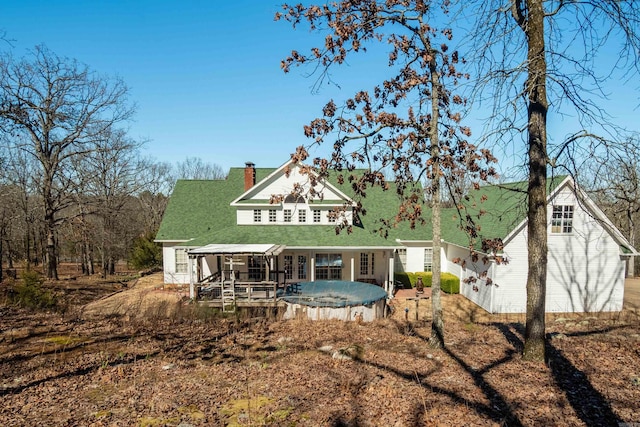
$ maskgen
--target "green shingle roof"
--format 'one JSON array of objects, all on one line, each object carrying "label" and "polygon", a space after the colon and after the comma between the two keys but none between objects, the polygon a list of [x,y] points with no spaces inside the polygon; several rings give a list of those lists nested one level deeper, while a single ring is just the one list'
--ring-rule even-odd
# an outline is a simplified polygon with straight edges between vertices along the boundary
[{"label": "green shingle roof", "polygon": [[[333,225],[236,225],[236,209],[229,204],[244,192],[244,168],[231,168],[228,177],[223,180],[178,180],[165,212],[155,240],[164,241],[186,241],[189,246],[201,246],[212,243],[223,244],[233,244],[268,243],[309,247],[316,246],[367,247],[398,246],[396,239],[407,240],[430,240],[432,235],[429,209],[423,210],[426,222],[412,230],[407,223],[402,223],[390,230],[387,239],[375,231],[381,227],[380,220],[392,218],[397,212],[400,200],[393,190],[384,191],[378,187],[367,190],[367,197],[361,201],[367,213],[360,216],[362,227],[354,226],[351,235],[344,231],[337,235]],[[480,236],[487,238],[505,238],[526,216],[526,182],[501,185],[485,186],[471,193],[467,202],[468,212],[481,227]],[[470,241],[461,228],[456,208],[442,209],[442,240],[467,247]],[[272,168],[256,168],[256,183],[276,170]],[[348,196],[352,194],[348,184],[342,185],[331,182]],[[558,185],[564,176],[549,181],[551,189]],[[478,217],[480,210],[487,212]]]}]

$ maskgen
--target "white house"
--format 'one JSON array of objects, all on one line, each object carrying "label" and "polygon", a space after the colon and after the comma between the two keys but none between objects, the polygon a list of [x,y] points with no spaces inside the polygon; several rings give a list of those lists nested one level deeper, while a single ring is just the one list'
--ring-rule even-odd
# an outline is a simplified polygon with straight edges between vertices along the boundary
[{"label": "white house", "polygon": [[[298,194],[307,194],[310,188],[308,176],[300,173],[300,165],[289,162],[276,169],[256,168],[250,162],[243,168],[232,168],[225,180],[178,180],[155,239],[163,245],[165,283],[190,283],[193,289],[211,277],[231,274],[246,281],[295,283],[301,281],[330,280],[361,281],[378,284],[392,294],[395,271],[430,271],[433,256],[430,223],[411,229],[406,223],[388,230],[388,237],[377,233],[382,219],[393,218],[400,204],[395,193],[377,188],[370,189],[362,202],[368,213],[358,218],[347,209],[345,220],[352,226],[352,233],[336,233],[336,220],[330,213],[336,208],[355,204],[348,184],[341,185],[333,179],[316,183],[315,191],[322,192],[324,198],[308,200],[303,197],[272,197],[292,193],[293,186],[302,186]],[[586,194],[576,188],[571,177],[556,177],[549,180],[549,254],[547,288],[547,310],[558,312],[615,311],[622,309],[626,259],[638,254]],[[487,211],[477,217],[482,239],[501,238],[504,244],[502,256],[507,262],[498,264],[492,254],[482,254],[475,263],[471,258],[469,238],[461,229],[456,209],[444,209],[442,213],[442,270],[462,278],[477,277],[476,283],[461,283],[461,294],[492,313],[524,312],[526,307],[525,287],[527,270],[526,218],[526,182],[485,186],[470,194],[469,207],[471,212]],[[474,250],[481,251],[478,241]]]}]

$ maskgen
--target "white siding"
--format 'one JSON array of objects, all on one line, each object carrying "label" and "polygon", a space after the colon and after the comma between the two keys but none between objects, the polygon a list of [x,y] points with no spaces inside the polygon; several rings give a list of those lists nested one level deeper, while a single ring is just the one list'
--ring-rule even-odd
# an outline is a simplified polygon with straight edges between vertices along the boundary
[{"label": "white siding", "polygon": [[[491,300],[492,286],[487,286],[487,278],[483,273],[487,272],[490,273],[493,263],[480,259],[473,261],[469,255],[469,251],[466,251],[466,256],[463,257],[464,261],[464,265],[460,271],[460,290],[461,294],[476,304],[488,311],[491,311]],[[467,284],[465,280],[470,280]],[[476,279],[472,281],[470,279]]]},{"label": "white siding", "polygon": [[[298,167],[292,167],[288,177],[283,173],[273,177],[270,181],[266,183],[268,185],[256,188],[256,192],[250,195],[250,199],[269,200],[273,194],[288,194],[293,188],[295,183],[303,186],[305,193],[310,188],[308,175],[300,175]],[[324,201],[341,201],[342,199],[332,191],[320,185],[315,187],[315,191],[322,191]]]},{"label": "white siding", "polygon": [[175,258],[175,252],[176,248],[184,249],[184,246],[178,246],[173,244],[163,243],[163,259],[164,281],[165,284],[186,284],[190,283],[190,278],[189,273],[176,273]]},{"label": "white siding", "polygon": [[[549,257],[547,281],[547,296],[546,301],[547,311],[558,312],[581,312],[618,311],[622,309],[624,282],[624,263],[619,254],[619,246],[599,222],[582,209],[571,190],[566,188],[558,194],[553,203],[559,205],[574,205],[573,232],[569,234],[557,234],[549,233]],[[551,217],[551,209],[549,209],[549,221]]]},{"label": "white siding", "polygon": [[424,271],[424,246],[406,246],[406,253],[407,254],[406,261],[406,272],[419,272]]},{"label": "white siding", "polygon": [[[494,270],[493,279],[495,283],[493,287],[493,303],[492,308],[494,313],[518,313],[526,311],[526,284],[528,269],[526,233],[526,228],[524,226],[504,248],[504,256],[508,261],[508,263],[495,265]],[[491,306],[485,309],[490,310]]]},{"label": "white siding", "polygon": [[[552,209],[550,203],[548,211],[548,263],[546,301],[546,312],[579,312],[618,311],[622,309],[624,282],[624,263],[619,254],[619,246],[601,224],[582,208],[571,189],[566,187],[552,200],[555,205],[574,205],[573,232],[569,234],[555,234],[550,231]],[[493,306],[494,312],[526,312],[526,285],[528,264],[527,253],[527,231],[525,226],[506,246],[504,252],[510,263],[495,266],[495,283]]]},{"label": "white siding", "polygon": [[468,256],[468,250],[454,245],[447,245],[443,245],[442,272],[447,272],[452,274],[462,279],[462,268],[460,264],[453,261],[456,259],[460,259],[461,260]]}]

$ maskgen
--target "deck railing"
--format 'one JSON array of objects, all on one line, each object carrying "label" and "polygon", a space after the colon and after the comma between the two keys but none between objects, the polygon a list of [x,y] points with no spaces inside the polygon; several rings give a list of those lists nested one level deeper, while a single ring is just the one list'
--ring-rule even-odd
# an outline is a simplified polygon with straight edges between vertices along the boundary
[{"label": "deck railing", "polygon": [[201,283],[197,285],[197,300],[222,301],[222,291],[223,287],[233,286],[236,302],[262,302],[270,300],[277,301],[278,282],[272,281],[235,281],[233,284],[220,282]]}]

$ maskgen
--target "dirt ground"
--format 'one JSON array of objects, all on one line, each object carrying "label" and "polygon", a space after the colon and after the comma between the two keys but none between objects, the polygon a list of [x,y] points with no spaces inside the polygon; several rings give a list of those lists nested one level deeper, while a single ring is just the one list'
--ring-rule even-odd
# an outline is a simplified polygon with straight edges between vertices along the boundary
[{"label": "dirt ground", "polygon": [[430,300],[421,300],[415,321],[415,302],[396,298],[393,317],[369,323],[295,320],[283,321],[268,317],[220,316],[212,311],[181,303],[182,293],[174,289],[157,290],[162,277],[156,274],[127,283],[82,283],[81,279],[65,281],[68,296],[75,301],[62,313],[32,312],[0,304],[0,426],[60,425],[137,426],[416,426],[479,425],[496,426],[583,425],[592,426],[640,423],[640,328],[638,316],[640,280],[628,284],[625,310],[621,313],[548,316],[548,362],[546,365],[521,360],[523,325],[521,315],[492,316],[457,295],[445,295],[446,348],[434,349],[428,347]]}]

